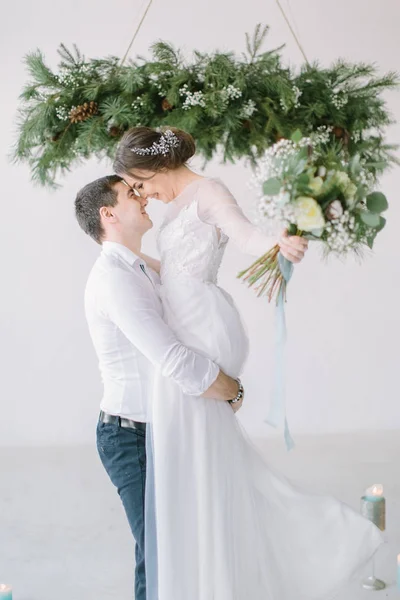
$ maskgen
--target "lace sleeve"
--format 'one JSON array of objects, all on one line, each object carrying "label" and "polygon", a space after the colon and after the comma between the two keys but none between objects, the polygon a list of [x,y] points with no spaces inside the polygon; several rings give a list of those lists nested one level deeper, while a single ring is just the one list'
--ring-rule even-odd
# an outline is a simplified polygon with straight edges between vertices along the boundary
[{"label": "lace sleeve", "polygon": [[247,218],[233,196],[225,185],[221,182],[217,180],[207,180],[198,190],[198,216],[204,222],[215,226],[226,234],[242,252],[252,255],[260,256],[266,252],[276,244],[277,240],[273,237],[265,234],[253,224]]}]

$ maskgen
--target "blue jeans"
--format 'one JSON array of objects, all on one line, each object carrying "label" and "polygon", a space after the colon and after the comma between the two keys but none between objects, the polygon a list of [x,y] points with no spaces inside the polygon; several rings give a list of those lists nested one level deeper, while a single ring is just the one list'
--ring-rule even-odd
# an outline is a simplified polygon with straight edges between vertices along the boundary
[{"label": "blue jeans", "polygon": [[135,596],[136,600],[146,600],[145,552],[144,543],[145,538],[144,531],[144,515],[146,468],[146,461],[145,432],[140,430],[123,428],[116,424],[105,423],[99,422],[97,426],[97,447],[102,462],[112,482],[116,487],[123,504],[133,536],[136,542]]}]

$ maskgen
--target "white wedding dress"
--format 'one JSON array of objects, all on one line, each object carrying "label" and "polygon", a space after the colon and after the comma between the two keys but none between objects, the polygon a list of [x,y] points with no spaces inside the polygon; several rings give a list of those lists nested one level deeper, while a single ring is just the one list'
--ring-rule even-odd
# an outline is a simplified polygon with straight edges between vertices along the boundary
[{"label": "white wedding dress", "polygon": [[[185,395],[175,383],[160,376],[155,383],[154,397],[150,416],[153,446],[149,480],[154,476],[158,590],[156,590],[154,555],[148,559],[148,600],[331,600],[376,551],[382,541],[379,530],[348,506],[333,498],[301,491],[271,469],[250,442],[228,403]],[[248,221],[225,186],[218,180],[205,178],[193,181],[170,205],[158,238],[161,261],[161,293],[167,322],[184,344],[212,358],[227,374],[236,377],[241,374],[248,351],[248,341],[237,310],[230,296],[217,285],[217,274],[229,236],[245,253],[260,255],[271,247],[271,241]]]}]

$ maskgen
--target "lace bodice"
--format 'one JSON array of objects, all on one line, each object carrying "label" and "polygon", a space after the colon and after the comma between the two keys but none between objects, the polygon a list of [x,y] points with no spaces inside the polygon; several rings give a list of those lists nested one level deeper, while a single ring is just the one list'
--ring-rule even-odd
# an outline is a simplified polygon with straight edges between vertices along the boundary
[{"label": "lace bodice", "polygon": [[185,276],[193,277],[202,281],[216,283],[219,268],[221,263],[228,238],[225,234],[219,235],[216,227],[203,222],[198,217],[198,205],[195,199],[179,211],[178,215],[170,221],[166,221],[161,227],[158,237],[158,243],[161,260],[161,279],[163,283],[168,279]]},{"label": "lace bodice", "polygon": [[158,235],[158,245],[161,261],[161,279],[163,284],[178,277],[187,277],[194,278],[207,282],[216,283],[219,269],[228,239],[232,239],[244,252],[258,256],[266,252],[275,242],[256,228],[245,216],[228,189],[218,180],[202,178],[191,182],[178,197],[169,204],[166,216]]}]

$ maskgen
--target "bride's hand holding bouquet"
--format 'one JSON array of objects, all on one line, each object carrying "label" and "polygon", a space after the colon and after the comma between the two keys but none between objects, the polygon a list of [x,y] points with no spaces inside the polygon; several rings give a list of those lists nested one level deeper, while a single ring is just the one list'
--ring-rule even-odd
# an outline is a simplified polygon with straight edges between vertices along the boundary
[{"label": "bride's hand holding bouquet", "polygon": [[305,253],[308,248],[308,240],[303,237],[297,235],[293,236],[289,235],[288,230],[284,229],[279,240],[277,244],[280,252],[285,259],[294,264],[300,263],[304,257]]},{"label": "bride's hand holding bouquet", "polygon": [[316,240],[322,243],[325,253],[343,256],[352,251],[360,255],[364,247],[372,248],[376,236],[386,223],[382,213],[389,207],[386,198],[381,192],[373,191],[376,182],[369,165],[358,154],[349,158],[343,145],[332,144],[330,128],[323,127],[308,137],[303,137],[300,131],[295,132],[291,140],[282,139],[268,150],[259,164],[253,181],[259,193],[257,207],[260,224],[278,222],[288,228],[277,244],[239,275],[251,286],[256,285],[257,295],[267,295],[269,302],[273,298],[285,297],[286,285],[291,274],[292,264],[301,260],[307,247],[307,240]]}]

